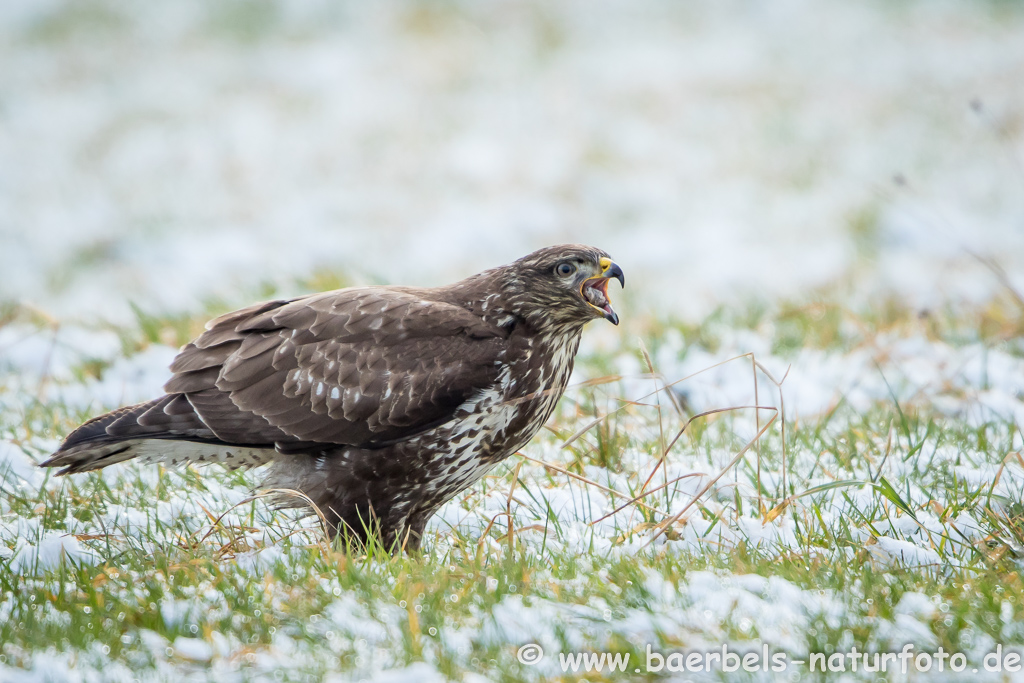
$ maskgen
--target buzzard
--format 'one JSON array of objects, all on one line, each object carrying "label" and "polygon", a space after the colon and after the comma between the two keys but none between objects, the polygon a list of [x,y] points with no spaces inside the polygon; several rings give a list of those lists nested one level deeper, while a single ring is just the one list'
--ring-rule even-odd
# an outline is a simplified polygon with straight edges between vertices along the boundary
[{"label": "buzzard", "polygon": [[[170,367],[173,373],[161,397],[99,416],[76,428],[42,466],[61,468],[60,475],[97,469],[132,458],[170,464],[219,462],[232,469],[270,464],[263,486],[300,491],[325,514],[330,532],[363,543],[373,533],[389,548],[418,549],[426,522],[440,506],[528,442],[549,418],[569,379],[584,325],[600,317],[618,325],[618,317],[609,302],[607,284],[614,277],[624,286],[624,274],[605,252],[588,246],[564,245],[542,249],[505,266],[488,270],[448,286],[429,288],[389,286],[355,287],[256,304],[211,320],[202,335],[182,348]],[[284,505],[307,505],[295,496]]]}]

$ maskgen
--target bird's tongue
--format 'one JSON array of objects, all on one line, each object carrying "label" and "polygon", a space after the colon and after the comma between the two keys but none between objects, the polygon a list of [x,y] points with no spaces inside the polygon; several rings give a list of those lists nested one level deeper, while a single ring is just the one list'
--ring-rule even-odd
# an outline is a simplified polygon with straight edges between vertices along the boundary
[{"label": "bird's tongue", "polygon": [[609,313],[613,313],[607,293],[608,279],[598,279],[588,284],[584,287],[584,292],[587,299],[592,305]]}]

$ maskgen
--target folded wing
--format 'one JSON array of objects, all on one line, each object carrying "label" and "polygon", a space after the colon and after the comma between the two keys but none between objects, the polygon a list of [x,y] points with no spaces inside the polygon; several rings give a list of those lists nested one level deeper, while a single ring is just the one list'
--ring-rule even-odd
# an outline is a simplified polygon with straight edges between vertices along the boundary
[{"label": "folded wing", "polygon": [[428,300],[408,290],[371,287],[333,291],[289,301],[266,302],[212,320],[204,334],[185,347],[170,367],[175,374],[164,389],[170,394],[183,395],[218,441],[234,444],[276,444],[280,450],[302,450],[315,445],[342,444],[369,448],[403,439],[450,419],[459,405],[496,381],[503,358],[505,331],[488,324],[462,307]]}]

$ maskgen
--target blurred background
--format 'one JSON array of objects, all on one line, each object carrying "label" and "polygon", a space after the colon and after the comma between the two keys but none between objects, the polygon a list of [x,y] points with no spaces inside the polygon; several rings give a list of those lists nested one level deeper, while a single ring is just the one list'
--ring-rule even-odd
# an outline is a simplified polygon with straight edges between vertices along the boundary
[{"label": "blurred background", "polygon": [[976,305],[1024,283],[1024,6],[1007,1],[707,2],[432,0],[394,2],[149,0],[143,4],[93,0],[4,0],[0,5],[0,301],[28,303],[61,320],[133,321],[132,304],[150,312],[184,312],[215,298],[242,305],[259,292],[291,292],[322,283],[442,284],[556,242],[585,242],[609,250],[627,273],[626,312],[695,318],[735,301],[797,299],[838,294],[856,303],[895,299],[915,307]]}]

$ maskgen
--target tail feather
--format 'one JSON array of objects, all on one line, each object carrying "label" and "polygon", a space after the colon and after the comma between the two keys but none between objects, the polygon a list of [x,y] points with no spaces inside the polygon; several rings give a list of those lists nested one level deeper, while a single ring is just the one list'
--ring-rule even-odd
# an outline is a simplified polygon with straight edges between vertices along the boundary
[{"label": "tail feather", "polygon": [[62,467],[60,475],[97,469],[132,458],[130,447],[124,443],[126,435],[108,432],[113,425],[134,423],[155,402],[151,401],[146,403],[121,408],[91,419],[70,433],[58,449],[40,466],[47,467]]},{"label": "tail feather", "polygon": [[61,468],[58,475],[94,470],[137,457],[145,461],[168,463],[174,465],[184,462],[222,462],[230,468],[254,466],[273,459],[274,447],[244,446],[224,443],[203,423],[184,395],[172,394],[150,401],[116,410],[89,420],[69,434],[60,447],[40,466]]}]

